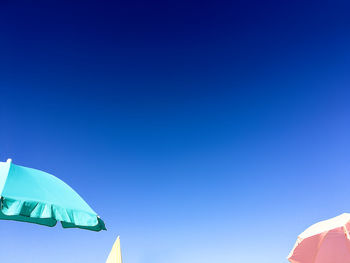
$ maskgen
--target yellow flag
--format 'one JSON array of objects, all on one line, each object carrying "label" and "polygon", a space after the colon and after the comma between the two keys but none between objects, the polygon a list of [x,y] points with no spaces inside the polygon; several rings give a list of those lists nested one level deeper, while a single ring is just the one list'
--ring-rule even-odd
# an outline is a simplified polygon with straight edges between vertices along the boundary
[{"label": "yellow flag", "polygon": [[118,235],[117,239],[114,244],[106,262],[107,263],[122,263],[121,249],[120,244],[120,238]]}]

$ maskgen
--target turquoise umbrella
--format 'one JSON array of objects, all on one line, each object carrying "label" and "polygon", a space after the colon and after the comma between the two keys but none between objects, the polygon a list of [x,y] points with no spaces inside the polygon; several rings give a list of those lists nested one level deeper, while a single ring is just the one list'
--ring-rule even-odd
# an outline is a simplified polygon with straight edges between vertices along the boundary
[{"label": "turquoise umbrella", "polygon": [[28,222],[53,227],[59,220],[64,228],[81,228],[95,231],[106,230],[104,223],[100,218],[80,196],[70,187],[65,183],[54,176],[42,171],[13,164],[10,159],[6,162],[0,162],[0,194],[1,198],[0,209],[0,219]]}]

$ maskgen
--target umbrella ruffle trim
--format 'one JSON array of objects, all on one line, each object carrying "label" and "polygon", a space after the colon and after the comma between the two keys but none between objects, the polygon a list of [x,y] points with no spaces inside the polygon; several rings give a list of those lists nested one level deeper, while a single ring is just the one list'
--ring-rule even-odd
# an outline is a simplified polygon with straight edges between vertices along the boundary
[{"label": "umbrella ruffle trim", "polygon": [[64,228],[81,228],[95,231],[106,230],[104,222],[96,215],[80,210],[63,208],[54,204],[50,204],[36,201],[20,200],[1,197],[0,219],[21,221],[54,227],[59,220]]}]

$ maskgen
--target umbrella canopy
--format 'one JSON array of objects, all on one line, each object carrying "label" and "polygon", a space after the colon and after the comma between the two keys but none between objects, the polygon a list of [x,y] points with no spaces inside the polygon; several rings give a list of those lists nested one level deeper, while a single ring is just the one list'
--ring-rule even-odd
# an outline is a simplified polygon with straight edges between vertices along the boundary
[{"label": "umbrella canopy", "polygon": [[294,247],[288,256],[288,260],[292,263],[350,263],[350,237],[349,233],[350,229],[350,214],[345,213],[336,217],[314,224],[299,235]]},{"label": "umbrella canopy", "polygon": [[64,228],[81,228],[95,231],[106,230],[104,223],[83,199],[70,187],[62,181],[54,176],[42,171],[13,164],[10,159],[6,162],[0,162],[0,194],[1,198],[0,211],[0,219],[28,222],[52,227],[56,225],[59,220]]},{"label": "umbrella canopy", "polygon": [[107,263],[122,263],[121,249],[120,242],[120,238],[118,235],[117,239],[114,244],[106,262]]}]

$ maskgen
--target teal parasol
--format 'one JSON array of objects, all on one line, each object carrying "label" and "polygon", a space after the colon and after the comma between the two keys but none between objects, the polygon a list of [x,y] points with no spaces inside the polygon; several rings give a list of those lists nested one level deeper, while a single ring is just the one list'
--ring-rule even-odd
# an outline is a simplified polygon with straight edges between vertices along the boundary
[{"label": "teal parasol", "polygon": [[52,175],[42,171],[13,164],[10,159],[6,162],[0,162],[0,195],[1,199],[0,208],[0,219],[28,222],[53,227],[59,220],[64,228],[81,228],[95,231],[106,230],[104,223],[100,218],[80,196],[68,185],[56,177]]}]

